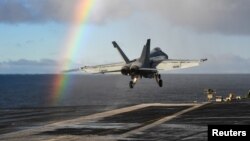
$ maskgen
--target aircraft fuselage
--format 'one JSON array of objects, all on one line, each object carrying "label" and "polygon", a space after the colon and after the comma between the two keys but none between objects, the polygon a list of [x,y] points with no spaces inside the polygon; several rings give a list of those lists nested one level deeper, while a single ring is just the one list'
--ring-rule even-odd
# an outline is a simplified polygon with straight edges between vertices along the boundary
[{"label": "aircraft fuselage", "polygon": [[[139,58],[131,61],[127,64],[123,66],[122,70],[121,68],[121,73],[124,75],[130,75],[132,77],[138,76],[146,78],[154,78],[154,75],[158,72],[155,70],[140,70],[140,68],[143,68],[143,64],[140,60]],[[156,69],[156,66],[164,60],[168,59],[168,55],[161,50],[161,49],[157,47],[152,50],[149,55],[149,68]]]}]

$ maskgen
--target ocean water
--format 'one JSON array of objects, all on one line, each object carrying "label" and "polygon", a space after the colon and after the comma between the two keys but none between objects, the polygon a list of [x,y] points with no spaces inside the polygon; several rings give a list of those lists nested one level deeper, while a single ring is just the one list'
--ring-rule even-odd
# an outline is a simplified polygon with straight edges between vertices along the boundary
[{"label": "ocean water", "polygon": [[192,102],[194,101],[201,102],[206,100],[206,96],[204,93],[204,89],[209,88],[216,90],[217,94],[225,97],[230,93],[235,93],[236,95],[245,96],[250,89],[250,74],[168,74],[162,75],[163,83],[163,88],[159,88],[154,79],[145,79],[139,80],[134,89],[130,89],[128,85],[130,78],[125,76],[117,75],[69,75],[70,81],[62,94],[58,98],[56,102],[51,102],[51,98],[55,93],[53,87],[55,83],[54,79],[57,75],[0,75],[0,108],[13,108],[36,107],[72,106],[96,105],[113,106],[132,105],[141,103],[164,102]]}]

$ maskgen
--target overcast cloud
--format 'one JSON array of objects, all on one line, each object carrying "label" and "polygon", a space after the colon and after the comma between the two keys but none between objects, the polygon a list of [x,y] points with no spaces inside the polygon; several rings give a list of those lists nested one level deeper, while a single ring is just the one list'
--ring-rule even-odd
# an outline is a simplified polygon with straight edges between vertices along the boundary
[{"label": "overcast cloud", "polygon": [[[250,69],[250,58],[245,58],[247,59],[238,56],[225,54],[224,55],[218,56],[212,56],[214,55],[208,56],[209,60],[200,66],[183,70],[173,71],[168,71],[168,73],[249,73]],[[57,69],[60,64],[60,62],[54,60],[48,59],[43,59],[38,61],[34,60],[20,59],[21,60],[13,61],[8,61],[0,62],[0,73],[6,72],[11,73],[55,73],[56,67]],[[72,62],[75,66],[80,66],[82,65]]]},{"label": "overcast cloud", "polygon": [[[246,0],[152,0],[154,1],[148,0],[96,0],[95,6],[90,17],[90,21],[95,24],[101,24],[110,21],[127,17],[138,12],[145,11],[156,13],[160,17],[166,20],[171,24],[192,29],[199,32],[209,32],[207,33],[215,32],[225,34],[250,34],[250,20],[249,16],[250,10],[250,1]],[[5,23],[33,23],[56,22],[68,23],[72,22],[72,16],[74,12],[75,4],[81,0],[0,0],[0,22]]]},{"label": "overcast cloud", "polygon": [[214,56],[212,55],[207,58],[209,58],[207,62],[200,67],[194,68],[200,71],[198,72],[205,73],[249,73],[250,71],[250,58],[243,58],[239,56],[227,54],[225,54],[218,56]]},{"label": "overcast cloud", "polygon": [[42,59],[38,61],[37,60],[19,59],[21,60],[12,61],[12,60],[0,62],[0,73],[4,73],[8,72],[8,74],[20,74],[25,73],[23,74],[32,73],[55,73],[55,71],[54,71],[58,66],[58,62],[54,60],[48,59]]},{"label": "overcast cloud", "polygon": [[250,5],[250,1],[246,0],[198,0],[156,0],[152,1],[148,1],[141,6],[146,10],[151,10],[157,13],[174,25],[180,25],[178,26],[188,27],[201,32],[219,32],[225,34],[250,34],[250,20],[248,15],[250,11],[249,7]]},{"label": "overcast cloud", "polygon": [[0,62],[1,65],[14,65],[19,66],[17,65],[22,66],[54,66],[58,64],[58,62],[54,60],[48,59],[42,59],[38,61],[34,60],[22,59],[20,59],[16,61],[9,60],[9,61]]},{"label": "overcast cloud", "polygon": [[[5,23],[37,23],[52,22],[56,22],[71,23],[73,20],[75,14],[75,10],[77,5],[81,1],[85,0],[0,0],[0,22]],[[97,24],[102,23],[109,19],[114,19],[126,16],[131,15],[132,10],[130,4],[133,4],[128,1],[120,0],[96,0],[95,4],[95,8],[94,8],[90,17],[90,21]]]}]

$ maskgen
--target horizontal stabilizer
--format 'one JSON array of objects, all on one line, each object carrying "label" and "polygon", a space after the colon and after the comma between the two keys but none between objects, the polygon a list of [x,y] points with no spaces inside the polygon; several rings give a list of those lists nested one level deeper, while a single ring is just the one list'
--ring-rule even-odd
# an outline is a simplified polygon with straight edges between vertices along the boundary
[{"label": "horizontal stabilizer", "polygon": [[161,69],[149,68],[141,68],[138,70],[147,71],[157,71]]}]

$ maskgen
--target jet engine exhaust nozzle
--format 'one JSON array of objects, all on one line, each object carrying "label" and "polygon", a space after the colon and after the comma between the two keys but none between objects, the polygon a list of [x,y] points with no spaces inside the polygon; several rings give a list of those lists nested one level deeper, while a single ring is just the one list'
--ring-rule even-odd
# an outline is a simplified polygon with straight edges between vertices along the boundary
[{"label": "jet engine exhaust nozzle", "polygon": [[127,75],[131,72],[130,71],[128,66],[124,66],[123,68],[122,66],[121,72],[123,75]]},{"label": "jet engine exhaust nozzle", "polygon": [[131,74],[136,75],[134,74],[139,74],[139,67],[135,65],[133,66],[131,66],[130,70]]}]

